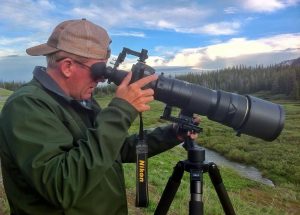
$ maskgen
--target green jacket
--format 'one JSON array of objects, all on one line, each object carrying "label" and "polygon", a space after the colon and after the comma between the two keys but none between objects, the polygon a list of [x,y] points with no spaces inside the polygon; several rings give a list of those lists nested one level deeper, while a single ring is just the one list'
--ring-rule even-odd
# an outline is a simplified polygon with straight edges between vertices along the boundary
[{"label": "green jacket", "polygon": [[[135,151],[136,135],[128,136],[128,130],[138,113],[131,105],[122,99],[114,98],[107,107],[102,110],[94,100],[85,105],[66,96],[54,81],[48,76],[43,67],[36,67],[33,80],[18,90],[10,96],[2,110],[0,118],[0,150],[3,180],[12,214],[21,214],[54,215],[58,214],[77,215],[101,215],[128,214],[124,178],[122,166],[122,162],[135,162]],[[171,126],[155,128],[147,137],[149,148],[149,157],[175,146],[179,143],[176,139]]]}]

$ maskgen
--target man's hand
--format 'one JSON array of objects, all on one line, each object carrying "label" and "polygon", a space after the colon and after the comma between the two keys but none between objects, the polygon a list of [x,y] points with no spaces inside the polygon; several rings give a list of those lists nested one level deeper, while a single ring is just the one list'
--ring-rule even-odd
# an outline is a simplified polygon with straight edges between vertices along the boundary
[{"label": "man's hand", "polygon": [[158,76],[154,74],[143,78],[131,84],[129,84],[132,76],[132,72],[129,72],[129,73],[118,87],[116,91],[116,97],[123,99],[130,103],[137,111],[141,112],[145,111],[150,110],[150,106],[146,103],[148,103],[154,100],[154,90],[152,89],[147,89],[143,90],[142,87],[153,81],[157,80]]},{"label": "man's hand", "polygon": [[[194,132],[192,132],[188,131],[187,133],[182,131],[180,130],[182,129],[179,129],[177,124],[175,122],[173,125],[173,130],[174,128],[176,132],[176,136],[178,140],[183,141],[184,141],[184,138],[188,136],[189,137],[193,140],[196,140],[198,137],[198,133]],[[193,122],[195,125],[199,125],[201,121],[201,120],[200,116],[196,115],[193,118]]]}]

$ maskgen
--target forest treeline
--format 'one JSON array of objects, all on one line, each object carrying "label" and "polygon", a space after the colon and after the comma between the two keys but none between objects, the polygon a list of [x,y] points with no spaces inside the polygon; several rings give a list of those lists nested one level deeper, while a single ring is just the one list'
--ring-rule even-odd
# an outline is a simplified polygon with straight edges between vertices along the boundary
[{"label": "forest treeline", "polygon": [[[178,75],[175,78],[204,86],[213,89],[219,89],[231,92],[235,92],[241,94],[253,94],[261,91],[265,91],[272,95],[282,94],[291,99],[300,100],[300,64],[296,65],[276,65],[265,67],[261,66],[251,67],[247,67],[242,65],[214,71],[204,72],[196,72]],[[113,94],[116,88],[114,84],[108,85],[99,85],[95,91],[95,96],[101,96],[109,94]],[[0,82],[0,87],[13,91],[25,83],[19,82]]]},{"label": "forest treeline", "polygon": [[20,82],[12,81],[10,82],[0,81],[0,88],[6,89],[12,91],[16,90],[17,89],[24,84],[26,83],[24,82]]},{"label": "forest treeline", "polygon": [[272,95],[283,94],[290,99],[300,100],[300,65],[276,65],[274,66],[263,67],[261,66],[253,67],[237,66],[220,70],[201,73],[191,73],[178,76],[175,78],[187,81],[191,83],[199,84],[206,87],[213,89],[219,89],[231,92],[236,92],[240,94],[251,94],[256,93],[262,91],[266,91]]}]

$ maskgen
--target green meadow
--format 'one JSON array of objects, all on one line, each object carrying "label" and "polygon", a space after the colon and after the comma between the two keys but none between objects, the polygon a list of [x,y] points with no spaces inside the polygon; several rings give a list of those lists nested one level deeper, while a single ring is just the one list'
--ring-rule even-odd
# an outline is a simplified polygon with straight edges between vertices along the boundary
[{"label": "green meadow", "polygon": [[[278,139],[272,142],[267,142],[256,138],[243,135],[240,137],[236,137],[235,132],[230,128],[209,120],[205,117],[201,117],[201,126],[204,132],[199,135],[197,141],[200,145],[218,152],[231,160],[254,166],[262,172],[263,176],[273,181],[276,187],[272,187],[255,182],[238,175],[235,170],[221,166],[220,168],[224,184],[228,191],[231,200],[237,214],[249,215],[256,214],[300,214],[300,120],[300,101],[296,101],[280,100],[280,98],[268,97],[266,93],[259,96],[283,105],[286,113],[285,127]],[[135,164],[124,164],[125,173],[130,214],[153,214],[157,204],[174,167],[178,161],[186,159],[187,153],[182,147],[176,147],[171,150],[149,159],[149,192],[150,204],[147,209],[139,209],[135,208]],[[189,185],[189,174],[185,173],[178,191],[169,211],[169,214],[188,214],[188,204],[190,196]],[[204,174],[204,206],[205,214],[210,215],[224,214],[215,191],[207,174]],[[164,109],[164,104],[160,102],[155,101],[151,103],[151,110],[143,114],[144,126],[150,128],[168,123],[159,119]],[[131,133],[138,131],[139,125],[139,120],[135,120],[130,130]],[[98,98],[99,103],[105,106],[109,101],[110,97]],[[175,109],[174,116],[179,111]]]},{"label": "green meadow", "polygon": [[[286,112],[286,120],[285,127],[279,138],[272,142],[268,142],[252,137],[244,135],[237,137],[232,129],[211,121],[202,115],[202,121],[200,125],[203,129],[203,133],[198,136],[197,143],[207,148],[212,149],[232,160],[254,166],[260,170],[265,177],[273,181],[275,187],[265,185],[252,181],[241,176],[233,169],[219,166],[225,186],[237,214],[246,215],[262,214],[271,215],[293,215],[300,214],[300,112],[300,102],[296,101],[280,100],[280,98],[268,98],[283,105]],[[168,151],[149,159],[149,194],[150,204],[148,208],[144,209],[135,208],[135,185],[136,181],[135,170],[135,164],[124,164],[129,210],[129,214],[153,214],[157,204],[176,163],[181,160],[185,160],[187,153],[182,147],[178,146]],[[188,204],[190,197],[189,184],[189,174],[185,173],[180,187],[172,204],[168,214],[177,215],[183,215],[188,214]],[[204,214],[209,215],[213,215],[224,214],[216,193],[206,172],[204,175],[204,189],[203,193],[204,205]],[[155,101],[151,103],[151,110],[143,114],[145,128],[150,128],[162,125],[168,123],[159,119],[164,107],[163,103]],[[0,214],[7,215],[9,214],[8,206],[3,187],[4,186],[0,185]],[[4,101],[11,92],[0,89],[0,107],[2,107]],[[103,108],[108,104],[111,98],[109,95],[102,98],[96,98]],[[138,131],[139,123],[138,118],[133,124],[129,132],[132,133]],[[175,110],[174,116],[178,110]]]}]

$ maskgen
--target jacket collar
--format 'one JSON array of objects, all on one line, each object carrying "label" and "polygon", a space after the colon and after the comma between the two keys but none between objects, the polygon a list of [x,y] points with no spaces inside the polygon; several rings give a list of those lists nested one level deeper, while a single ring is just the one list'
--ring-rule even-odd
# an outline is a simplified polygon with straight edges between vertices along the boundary
[{"label": "jacket collar", "polygon": [[91,109],[92,103],[91,99],[89,100],[81,100],[83,101],[76,100],[69,96],[64,93],[64,92],[56,82],[51,78],[46,71],[46,68],[41,66],[36,66],[33,72],[33,75],[36,80],[45,88],[55,94],[61,97],[70,103],[74,104],[75,103],[79,104],[83,107],[89,109]]},{"label": "jacket collar", "polygon": [[46,69],[45,67],[40,66],[36,66],[33,72],[33,75],[36,80],[45,88],[50,91],[62,97],[66,100],[70,102],[74,99],[69,96],[67,96],[55,81],[47,74]]}]

